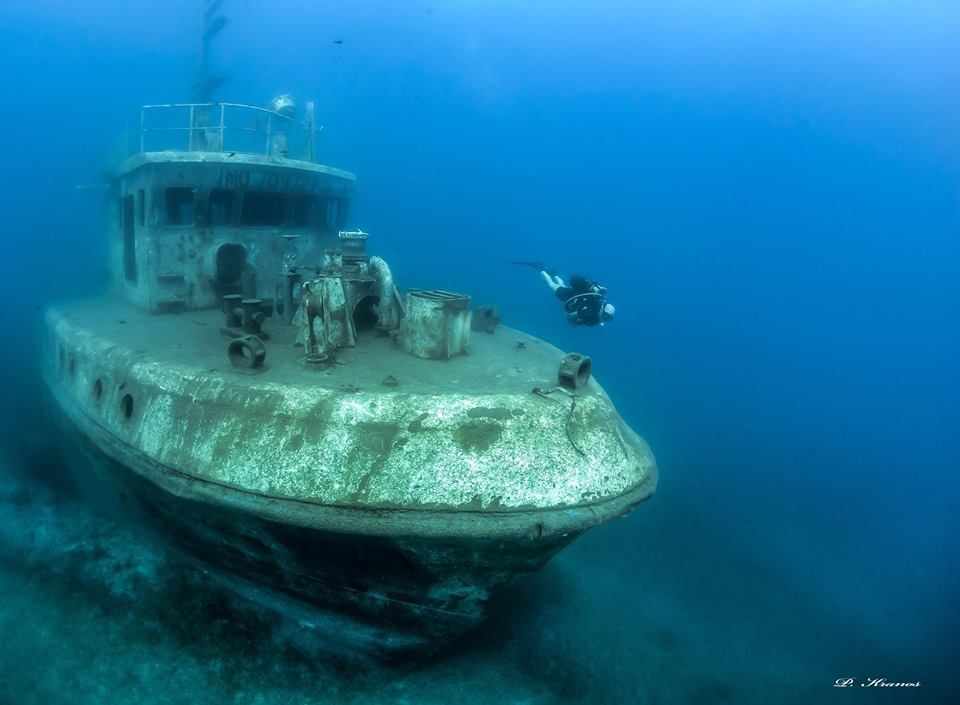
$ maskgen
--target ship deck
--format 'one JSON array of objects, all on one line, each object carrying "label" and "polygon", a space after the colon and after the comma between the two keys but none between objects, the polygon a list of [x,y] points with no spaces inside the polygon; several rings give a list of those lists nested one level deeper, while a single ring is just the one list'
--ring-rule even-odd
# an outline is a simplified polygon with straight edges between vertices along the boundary
[{"label": "ship deck", "polygon": [[[272,317],[263,325],[269,336],[265,343],[267,354],[264,368],[256,372],[234,368],[225,353],[229,338],[221,333],[223,314],[215,310],[189,311],[180,313],[150,314],[116,298],[100,297],[54,307],[72,325],[127,349],[146,360],[182,366],[195,367],[210,374],[222,374],[236,384],[270,382],[279,384],[316,386],[339,391],[368,391],[428,394],[478,394],[529,393],[535,387],[555,387],[562,351],[531,335],[500,325],[493,334],[473,331],[468,355],[442,361],[421,359],[407,353],[391,339],[374,331],[362,332],[356,347],[338,350],[334,365],[319,367],[304,364],[303,348],[294,346],[297,328]],[[398,383],[392,388],[383,383],[391,376]]]}]

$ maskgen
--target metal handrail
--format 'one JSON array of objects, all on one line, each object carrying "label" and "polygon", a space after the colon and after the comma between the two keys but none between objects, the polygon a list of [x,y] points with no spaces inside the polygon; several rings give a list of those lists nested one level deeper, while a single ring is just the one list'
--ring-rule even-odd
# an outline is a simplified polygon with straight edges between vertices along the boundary
[{"label": "metal handrail", "polygon": [[[306,137],[304,148],[304,158],[313,161],[315,129],[309,120],[305,123],[300,123],[293,117],[262,107],[238,103],[216,102],[212,103],[175,103],[142,105],[140,112],[140,125],[139,152],[145,152],[147,135],[151,133],[187,133],[186,151],[196,151],[199,133],[208,139],[212,131],[216,138],[214,143],[204,140],[201,150],[219,152],[234,151],[272,156],[278,151],[273,141],[277,131],[276,124],[285,125],[284,134],[289,138],[288,128],[303,128],[302,136]],[[149,126],[146,119],[149,113],[171,110],[186,110],[187,126]],[[228,149],[226,142],[228,131],[234,133],[264,133],[264,148]],[[267,116],[265,129],[229,124],[227,117],[228,109]],[[208,119],[210,124],[197,124],[197,109],[219,110],[219,119]],[[288,151],[285,145],[279,152],[285,157]]]}]

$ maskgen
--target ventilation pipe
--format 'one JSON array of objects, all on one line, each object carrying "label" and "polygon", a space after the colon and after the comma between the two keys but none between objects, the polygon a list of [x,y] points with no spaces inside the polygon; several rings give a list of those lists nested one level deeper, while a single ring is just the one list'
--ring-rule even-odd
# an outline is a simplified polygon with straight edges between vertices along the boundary
[{"label": "ventilation pipe", "polygon": [[368,270],[374,277],[377,283],[377,295],[379,299],[378,310],[378,328],[382,330],[392,330],[397,328],[404,313],[401,298],[394,282],[391,270],[384,259],[374,256],[369,259]]}]

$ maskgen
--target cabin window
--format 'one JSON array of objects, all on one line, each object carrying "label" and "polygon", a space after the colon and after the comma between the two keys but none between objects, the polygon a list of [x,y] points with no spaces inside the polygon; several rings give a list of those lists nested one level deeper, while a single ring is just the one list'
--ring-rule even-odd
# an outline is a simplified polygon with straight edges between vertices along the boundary
[{"label": "cabin window", "polygon": [[218,226],[233,225],[233,219],[234,204],[236,199],[236,191],[221,189],[215,189],[210,192],[208,205],[209,209],[208,222],[210,226]]},{"label": "cabin window", "polygon": [[133,194],[123,198],[122,211],[123,245],[124,275],[127,281],[133,283],[137,282],[137,266],[135,244],[135,207]]},{"label": "cabin window", "polygon": [[278,226],[283,224],[285,219],[285,200],[282,194],[266,192],[249,192],[244,195],[241,218],[242,224],[250,226]]},{"label": "cabin window", "polygon": [[167,225],[194,225],[194,212],[195,190],[190,187],[171,187],[166,190],[166,203]]},{"label": "cabin window", "polygon": [[291,211],[289,224],[294,227],[305,227],[316,224],[316,215],[317,201],[314,197],[306,195],[296,195],[291,198]]},{"label": "cabin window", "polygon": [[146,209],[145,196],[145,189],[139,189],[137,193],[137,199],[136,203],[137,211],[137,220],[140,227],[145,226],[146,218],[145,213]]}]

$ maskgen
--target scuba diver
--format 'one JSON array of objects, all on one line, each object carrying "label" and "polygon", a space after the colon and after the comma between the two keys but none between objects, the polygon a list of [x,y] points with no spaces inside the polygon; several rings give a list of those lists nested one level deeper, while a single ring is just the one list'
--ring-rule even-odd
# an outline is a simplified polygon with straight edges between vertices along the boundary
[{"label": "scuba diver", "polygon": [[546,283],[563,304],[568,321],[573,325],[600,326],[613,319],[616,308],[606,300],[607,289],[597,283],[577,274],[571,275],[569,285],[557,274],[547,269],[542,263],[532,262],[516,262],[516,264],[533,267],[538,270]]}]

